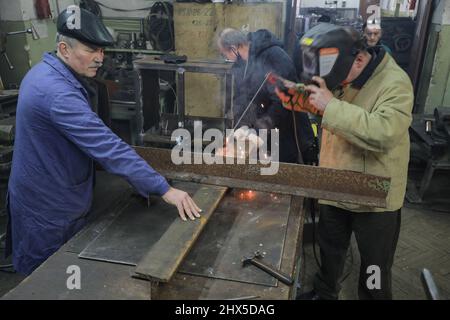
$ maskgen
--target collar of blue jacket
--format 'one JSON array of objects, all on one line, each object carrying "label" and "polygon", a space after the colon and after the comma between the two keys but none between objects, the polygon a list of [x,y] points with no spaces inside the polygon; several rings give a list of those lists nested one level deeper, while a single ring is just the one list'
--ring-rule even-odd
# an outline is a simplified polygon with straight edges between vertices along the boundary
[{"label": "collar of blue jacket", "polygon": [[49,65],[64,76],[67,80],[77,88],[82,89],[85,91],[87,90],[84,87],[71,71],[67,68],[69,67],[63,63],[58,57],[54,55],[50,52],[46,52],[43,56],[43,62],[48,64]]}]

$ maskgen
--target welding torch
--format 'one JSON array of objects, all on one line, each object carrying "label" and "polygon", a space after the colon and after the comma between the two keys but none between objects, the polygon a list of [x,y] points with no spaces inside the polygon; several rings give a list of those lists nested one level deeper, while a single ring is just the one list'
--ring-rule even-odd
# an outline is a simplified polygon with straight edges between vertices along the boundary
[{"label": "welding torch", "polygon": [[[278,96],[282,102],[284,108],[295,111],[300,112],[310,112],[316,114],[320,114],[308,101],[309,93],[306,89],[306,84],[302,83],[294,84],[293,82],[291,87],[286,84],[288,81],[272,72],[267,73],[267,82],[275,86],[275,91]],[[311,84],[315,84],[313,81]]]},{"label": "welding torch", "polygon": [[267,75],[267,81],[271,84],[275,86],[278,90],[288,96],[292,97],[294,93],[291,89],[285,85],[285,79],[279,76],[272,72],[269,72]]}]

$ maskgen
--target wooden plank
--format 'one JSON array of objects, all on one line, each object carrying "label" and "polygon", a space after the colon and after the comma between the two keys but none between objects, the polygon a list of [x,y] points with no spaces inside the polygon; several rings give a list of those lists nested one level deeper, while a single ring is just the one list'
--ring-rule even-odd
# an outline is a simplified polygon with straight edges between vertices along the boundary
[{"label": "wooden plank", "polygon": [[164,282],[168,282],[174,275],[184,258],[189,252],[214,211],[225,194],[227,187],[211,186],[202,186],[195,194],[193,198],[199,207],[203,210],[201,218],[194,221],[187,222],[177,219],[167,230],[160,240],[155,244],[138,264],[135,271],[138,277]]}]

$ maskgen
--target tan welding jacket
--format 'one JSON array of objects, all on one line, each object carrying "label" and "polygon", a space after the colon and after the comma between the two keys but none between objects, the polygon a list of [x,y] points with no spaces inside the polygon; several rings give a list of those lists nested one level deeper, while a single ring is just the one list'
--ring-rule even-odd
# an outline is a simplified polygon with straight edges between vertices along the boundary
[{"label": "tan welding jacket", "polygon": [[320,167],[350,170],[391,178],[391,184],[387,199],[387,208],[376,208],[350,204],[324,201],[319,202],[356,212],[371,212],[394,211],[402,207],[406,189],[410,144],[408,129],[412,121],[413,89],[409,77],[396,63],[390,54],[386,54],[366,82],[359,91],[350,86],[345,87],[340,99],[334,97],[327,106],[322,121],[323,128],[320,155]]}]

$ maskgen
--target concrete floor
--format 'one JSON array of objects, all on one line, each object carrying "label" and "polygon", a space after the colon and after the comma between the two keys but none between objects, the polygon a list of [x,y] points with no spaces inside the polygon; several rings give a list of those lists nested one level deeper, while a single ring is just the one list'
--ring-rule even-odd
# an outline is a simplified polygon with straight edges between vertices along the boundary
[{"label": "concrete floor", "polygon": [[[423,268],[429,269],[440,292],[441,298],[450,300],[450,213],[440,212],[419,208],[413,208],[405,207],[402,211],[402,224],[392,272],[393,299],[398,300],[420,300],[427,299],[420,279],[420,274]],[[360,259],[355,239],[352,236],[351,249],[348,254],[344,275],[351,272],[342,284],[342,289],[339,299],[350,300],[358,299],[357,290]],[[317,272],[318,268],[313,256],[312,244],[308,243],[305,247],[305,261],[306,261],[303,293],[312,289],[313,276]],[[320,248],[315,247],[318,257]]]},{"label": "concrete floor", "polygon": [[[398,300],[418,300],[427,299],[420,278],[421,271],[425,268],[429,269],[438,288],[442,299],[450,299],[450,172],[437,172],[429,191],[424,196],[424,204],[417,205],[406,202],[402,210],[402,216],[401,229],[392,272],[393,299]],[[355,239],[352,235],[351,248],[348,253],[344,275],[351,274],[343,281],[339,299],[349,300],[358,299],[357,290],[360,259]],[[304,247],[305,262],[306,260],[302,292],[307,292],[312,289],[313,278],[318,269],[313,253],[313,247],[311,243],[307,243]],[[410,183],[417,183],[421,175],[414,171],[410,176]],[[317,245],[316,250],[318,258],[320,259],[319,248]]]},{"label": "concrete floor", "polygon": [[[426,299],[420,279],[420,273],[423,268],[428,268],[431,272],[438,287],[442,298],[450,300],[450,200],[448,196],[450,192],[450,174],[438,173],[433,182],[433,187],[424,198],[428,202],[422,205],[413,205],[406,203],[402,213],[402,226],[393,269],[393,293],[394,299]],[[352,238],[352,247],[353,259],[349,256],[344,274],[351,270],[350,274],[343,283],[343,288],[340,295],[340,299],[357,299],[357,283],[359,268],[359,256],[355,241]],[[313,276],[318,269],[313,256],[311,244],[305,244],[305,273],[302,281],[303,285],[302,291],[310,291]],[[0,271],[0,297],[21,282],[24,277],[17,274]],[[0,215],[0,234],[4,232],[7,217]],[[0,266],[11,262],[0,259]],[[3,249],[0,248],[0,258],[3,258]]]}]

